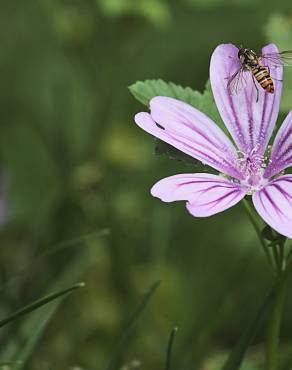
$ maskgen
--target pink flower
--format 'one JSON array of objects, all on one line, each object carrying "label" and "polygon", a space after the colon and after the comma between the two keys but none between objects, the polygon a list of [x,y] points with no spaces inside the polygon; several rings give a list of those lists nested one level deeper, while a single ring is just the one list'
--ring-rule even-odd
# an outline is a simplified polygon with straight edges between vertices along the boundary
[{"label": "pink flower", "polygon": [[[207,116],[190,105],[172,98],[159,96],[152,99],[150,103],[150,113],[142,112],[135,115],[135,121],[141,128],[185,153],[218,170],[219,174],[197,173],[178,174],[161,180],[152,187],[151,194],[165,202],[180,201],[187,201],[186,206],[189,212],[195,217],[206,217],[225,210],[236,204],[247,195],[251,195],[254,207],[267,224],[283,235],[292,238],[292,175],[283,175],[283,170],[292,165],[292,111],[288,114],[276,136],[270,154],[266,154],[268,146],[278,116],[282,85],[282,67],[271,65],[266,61],[275,85],[275,94],[267,93],[258,85],[260,99],[256,102],[256,89],[249,72],[247,72],[246,85],[236,93],[232,94],[228,91],[226,78],[232,75],[240,66],[237,56],[238,48],[231,44],[224,44],[217,47],[212,55],[210,67],[210,79],[213,93],[218,110],[234,142]],[[278,51],[275,45],[271,44],[263,48],[263,53],[272,53]]]}]

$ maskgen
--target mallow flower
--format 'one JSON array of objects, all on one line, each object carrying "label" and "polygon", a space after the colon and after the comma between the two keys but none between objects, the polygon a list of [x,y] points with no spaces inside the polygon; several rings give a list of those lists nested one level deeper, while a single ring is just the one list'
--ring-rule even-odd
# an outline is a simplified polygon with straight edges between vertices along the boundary
[{"label": "mallow flower", "polygon": [[[268,93],[258,85],[259,94],[257,102],[257,92],[250,72],[246,71],[246,84],[233,94],[227,84],[228,79],[241,66],[237,56],[238,48],[231,44],[221,44],[215,50],[211,58],[210,69],[210,81],[217,108],[230,134],[231,139],[207,116],[195,108],[181,101],[169,97],[157,96],[150,101],[150,113],[142,112],[135,115],[135,122],[147,132],[218,171],[218,175],[206,173],[187,173],[174,175],[158,181],[151,189],[151,194],[165,202],[184,201],[189,212],[196,217],[206,217],[223,211],[238,203],[246,196],[251,196],[255,208],[264,221],[279,233],[292,239],[292,175],[284,174],[284,170],[292,165],[292,111],[288,114],[277,133],[270,149],[269,144],[278,115],[282,88],[282,66],[274,66],[267,60],[262,61],[269,69],[275,85],[275,93]],[[278,52],[276,45],[270,44],[263,48],[262,54]]]}]

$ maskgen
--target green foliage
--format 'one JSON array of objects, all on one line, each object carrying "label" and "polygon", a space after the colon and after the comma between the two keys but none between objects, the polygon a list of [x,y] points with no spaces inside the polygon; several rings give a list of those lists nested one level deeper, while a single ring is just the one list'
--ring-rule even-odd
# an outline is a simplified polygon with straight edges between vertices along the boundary
[{"label": "green foliage", "polygon": [[251,5],[256,3],[259,1],[249,0],[243,0],[245,1],[239,0],[190,0],[185,0],[185,1],[194,6],[199,8],[219,6],[230,5],[234,6],[238,6],[239,8],[251,6]]},{"label": "green foliage", "polygon": [[[170,82],[166,82],[160,79],[154,80],[139,81],[129,87],[130,91],[134,97],[144,105],[149,106],[150,100],[156,96],[165,96],[175,98],[185,102],[193,106],[207,115],[211,118],[227,133],[227,131],[219,114],[214,100],[209,81],[207,83],[204,92],[202,93],[193,90],[189,87],[183,87]],[[161,154],[165,155],[169,158],[178,160],[188,165],[192,166],[193,170],[197,172],[201,172],[218,173],[209,167],[203,164],[197,160],[181,152],[170,145],[158,140],[155,149],[156,154]]]},{"label": "green foliage", "polygon": [[106,370],[111,370],[115,368],[118,361],[117,361],[119,357],[125,349],[127,344],[127,340],[134,325],[149,303],[152,297],[156,291],[160,284],[160,282],[158,281],[151,285],[151,286],[147,293],[144,296],[142,300],[137,307],[131,316],[129,320],[120,337],[115,350],[114,350],[109,362],[107,366],[106,365]]},{"label": "green foliage", "polygon": [[10,126],[3,127],[1,131],[0,140],[0,149],[2,159],[9,170],[12,179],[10,192],[13,210],[12,209],[13,216],[17,219],[25,219],[37,223],[42,222],[44,217],[50,212],[54,203],[60,192],[60,178],[59,180],[56,166],[43,139],[37,131],[37,130],[24,122],[17,124],[11,122]]},{"label": "green foliage", "polygon": [[148,106],[151,99],[156,96],[166,96],[176,98],[181,100],[187,103],[192,104],[196,103],[200,99],[201,95],[198,91],[194,91],[189,87],[184,88],[171,82],[168,83],[160,79],[155,80],[139,81],[129,87],[130,90],[134,97],[143,104]]},{"label": "green foliage", "polygon": [[[269,19],[265,27],[265,31],[267,36],[268,41],[276,44],[280,51],[288,50],[292,50],[292,20],[289,15],[273,14]],[[292,103],[291,105],[292,97],[292,93],[291,89],[292,81],[292,66],[287,66],[289,67],[284,67],[283,88],[282,98],[281,103],[281,110],[285,113],[289,112],[292,108]]]},{"label": "green foliage", "polygon": [[136,14],[141,15],[153,22],[155,24],[159,26],[166,23],[170,21],[170,15],[169,8],[166,1],[162,0],[142,0],[138,1],[132,0],[96,0],[98,4],[106,15],[113,16],[118,16],[128,14]]},{"label": "green foliage", "polygon": [[[169,329],[177,325],[181,329],[176,338],[174,354],[171,359],[171,369],[188,370],[199,369],[218,370],[231,351],[246,326],[253,320],[256,303],[271,283],[255,235],[239,206],[206,220],[190,217],[182,203],[166,204],[150,197],[149,190],[152,184],[162,177],[191,169],[183,167],[187,161],[161,143],[157,150],[181,162],[153,159],[153,144],[133,122],[134,113],[143,109],[126,90],[131,81],[151,79],[148,86],[145,82],[135,85],[137,97],[147,105],[150,98],[160,93],[181,99],[203,111],[224,129],[208,84],[204,92],[212,50],[221,42],[249,45],[259,51],[265,40],[263,30],[269,17],[274,17],[272,7],[251,5],[238,6],[238,2],[189,0],[175,1],[149,0],[74,0],[2,1],[0,7],[1,49],[0,66],[2,70],[0,92],[1,105],[0,150],[1,167],[8,175],[10,217],[0,231],[0,274],[1,294],[0,317],[4,318],[45,294],[60,291],[78,281],[86,281],[86,288],[64,300],[56,300],[2,328],[0,338],[0,365],[33,370],[46,368],[60,370],[76,367],[99,370],[105,368],[118,348],[115,366],[119,370],[139,364],[144,369],[164,369]],[[163,283],[129,331],[125,330],[132,317],[132,310],[152,282],[161,279]],[[243,363],[243,369],[260,368],[263,356],[264,331],[260,330]],[[282,347],[283,369],[291,365],[291,300],[289,296],[283,325],[286,342]],[[271,42],[285,25],[280,23],[269,30]],[[288,13],[277,3],[280,17],[290,24]],[[125,332],[129,333],[120,348],[118,344]],[[163,81],[175,81],[187,88]],[[152,80],[155,76],[162,77],[161,81]],[[291,44],[280,47],[291,50]]]},{"label": "green foliage", "polygon": [[260,307],[253,320],[247,325],[245,330],[242,333],[236,345],[221,370],[240,370],[245,355],[248,349],[262,325],[266,316],[266,313],[271,300],[272,294],[271,292],[266,298]]},{"label": "green foliage", "polygon": [[203,94],[188,87],[183,87],[170,82],[166,82],[160,79],[154,80],[139,81],[129,87],[130,91],[136,99],[143,104],[148,106],[151,99],[156,96],[163,96],[172,97],[183,101],[193,106],[207,115],[220,127],[227,132],[224,124],[220,116],[215,103],[212,92],[210,83],[208,80]]},{"label": "green foliage", "polygon": [[56,299],[73,292],[73,291],[83,287],[86,285],[83,283],[77,283],[71,287],[61,291],[60,292],[52,293],[46,296],[41,298],[36,301],[31,303],[24,307],[19,309],[8,317],[4,319],[0,320],[0,328],[16,320],[22,316],[34,311]]},{"label": "green foliage", "polygon": [[[25,345],[16,341],[14,337],[1,348],[0,355],[4,358],[10,358],[13,365],[12,369],[19,370],[25,368],[27,362],[29,361],[49,324],[63,301],[63,299],[57,299],[65,296],[80,288],[84,287],[84,283],[80,283],[72,285],[72,282],[81,278],[89,267],[93,264],[92,257],[96,254],[101,255],[99,247],[95,252],[96,242],[103,236],[107,234],[101,230],[96,236],[95,240],[84,238],[70,241],[70,245],[62,243],[48,254],[42,256],[38,260],[38,264],[42,264],[42,262],[48,263],[50,258],[60,258],[66,249],[70,247],[71,257],[67,264],[66,269],[59,275],[55,276],[47,289],[48,292],[57,291],[56,293],[49,293],[44,297],[20,309],[6,319],[1,322],[2,326],[32,311],[35,311],[29,318],[19,323],[17,330],[18,335],[24,340]],[[18,285],[20,279],[15,279],[11,282],[7,283],[6,289],[12,288]],[[29,274],[30,269],[27,271],[23,271],[22,279]],[[71,287],[64,289],[61,288],[71,284]],[[72,256],[74,248],[75,246],[75,257]],[[32,265],[36,269],[36,265]]]}]

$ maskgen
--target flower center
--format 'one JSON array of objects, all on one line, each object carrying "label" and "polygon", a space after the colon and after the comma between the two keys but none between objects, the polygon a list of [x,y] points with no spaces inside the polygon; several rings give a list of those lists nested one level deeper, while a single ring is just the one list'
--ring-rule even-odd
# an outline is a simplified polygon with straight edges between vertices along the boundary
[{"label": "flower center", "polygon": [[255,191],[257,191],[261,189],[264,184],[265,186],[266,180],[262,177],[266,166],[266,160],[268,159],[263,156],[258,154],[257,148],[255,148],[246,153],[238,151],[238,161],[237,163],[240,171],[245,174],[245,179],[240,182],[249,188],[249,193],[251,194]]}]

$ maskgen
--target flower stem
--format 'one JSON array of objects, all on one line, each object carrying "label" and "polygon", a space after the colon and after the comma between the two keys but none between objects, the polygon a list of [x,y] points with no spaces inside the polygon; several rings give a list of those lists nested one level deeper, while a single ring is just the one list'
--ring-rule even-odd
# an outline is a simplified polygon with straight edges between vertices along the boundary
[{"label": "flower stem", "polygon": [[259,225],[257,221],[257,218],[252,208],[249,203],[246,199],[243,199],[243,204],[250,220],[254,228],[262,246],[266,257],[269,264],[272,269],[274,268],[272,259],[269,248],[265,240],[262,235],[260,226]]},{"label": "flower stem", "polygon": [[278,370],[278,359],[279,339],[280,329],[283,307],[285,299],[286,283],[286,274],[282,272],[276,278],[270,313],[267,335],[267,342],[266,365],[266,370]]},{"label": "flower stem", "polygon": [[278,370],[278,361],[279,343],[280,329],[283,309],[285,298],[287,276],[289,268],[287,264],[292,256],[292,247],[288,254],[288,258],[285,258],[284,249],[284,245],[285,241],[277,241],[268,245],[262,234],[260,226],[257,219],[257,216],[248,201],[244,199],[243,203],[250,220],[256,232],[262,246],[268,262],[270,266],[273,270],[275,279],[274,284],[272,300],[270,309],[267,336],[266,363],[265,370]]}]

